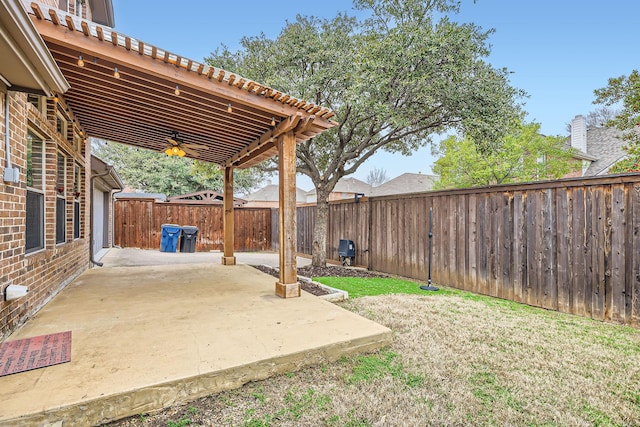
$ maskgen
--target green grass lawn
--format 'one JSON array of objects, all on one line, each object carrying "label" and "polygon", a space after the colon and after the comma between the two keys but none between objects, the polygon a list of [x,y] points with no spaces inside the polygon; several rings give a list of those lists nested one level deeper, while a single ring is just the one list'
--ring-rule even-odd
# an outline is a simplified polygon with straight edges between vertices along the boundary
[{"label": "green grass lawn", "polygon": [[[393,278],[366,278],[344,277],[321,277],[312,279],[315,281],[348,292],[350,298],[355,298],[364,296],[368,296],[392,294],[423,294],[431,292],[420,289],[420,284],[411,281]],[[450,291],[444,291],[442,292],[450,293]]]},{"label": "green grass lawn", "polygon": [[474,294],[449,288],[439,288],[437,292],[421,290],[420,287],[424,283],[417,283],[409,280],[397,279],[390,277],[379,278],[349,277],[314,277],[313,280],[327,286],[349,292],[349,298],[355,298],[367,296],[398,294],[421,295],[437,294],[442,295],[452,295],[461,296],[466,295],[470,296]]}]

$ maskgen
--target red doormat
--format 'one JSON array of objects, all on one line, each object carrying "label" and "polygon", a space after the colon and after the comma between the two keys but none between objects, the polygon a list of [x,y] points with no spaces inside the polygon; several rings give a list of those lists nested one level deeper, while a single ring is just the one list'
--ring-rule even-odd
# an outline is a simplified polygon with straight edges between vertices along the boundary
[{"label": "red doormat", "polygon": [[64,332],[46,335],[6,342],[0,345],[0,377],[17,373],[31,370],[68,362],[71,360],[71,331]]}]

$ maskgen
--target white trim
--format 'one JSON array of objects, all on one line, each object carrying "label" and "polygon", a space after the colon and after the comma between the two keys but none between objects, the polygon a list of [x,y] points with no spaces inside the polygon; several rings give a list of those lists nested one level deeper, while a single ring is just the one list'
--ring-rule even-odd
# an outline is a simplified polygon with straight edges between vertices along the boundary
[{"label": "white trim", "polygon": [[[66,201],[67,185],[67,163],[68,159],[66,154],[58,148],[56,158],[56,181],[55,192],[56,196],[55,223],[55,241],[56,245],[62,245],[68,243],[67,234],[67,205]],[[63,226],[63,237],[62,241],[58,242],[57,230],[58,230],[58,200],[64,200],[63,219],[62,218]],[[62,175],[62,185],[63,189],[62,193],[58,191],[58,187],[60,184],[60,172],[59,167],[60,155],[64,161],[63,166]]]},{"label": "white trim", "polygon": [[0,17],[4,15],[5,19],[0,18],[0,40],[7,44],[11,49],[15,56],[19,58],[26,70],[33,78],[39,89],[50,96],[52,92],[65,93],[70,87],[43,40],[40,36],[21,1],[11,0],[0,0]]}]

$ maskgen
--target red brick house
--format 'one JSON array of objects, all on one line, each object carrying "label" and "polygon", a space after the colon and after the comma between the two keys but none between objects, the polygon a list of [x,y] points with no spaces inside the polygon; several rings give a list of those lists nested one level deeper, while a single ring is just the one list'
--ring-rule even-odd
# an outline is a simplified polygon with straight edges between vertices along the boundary
[{"label": "red brick house", "polygon": [[[0,0],[0,19],[3,30],[0,40],[0,83],[2,144],[0,148],[3,180],[0,186],[0,229],[2,233],[0,271],[0,340],[41,307],[90,265],[90,251],[89,179],[91,171],[89,146],[85,138],[83,128],[58,94],[68,90],[69,85],[34,26],[26,8],[30,2],[21,3],[16,0]],[[67,1],[49,0],[42,3],[55,7],[64,7],[66,12],[112,26],[113,16],[111,1]],[[4,295],[9,284],[28,287],[27,296],[6,302]]]}]

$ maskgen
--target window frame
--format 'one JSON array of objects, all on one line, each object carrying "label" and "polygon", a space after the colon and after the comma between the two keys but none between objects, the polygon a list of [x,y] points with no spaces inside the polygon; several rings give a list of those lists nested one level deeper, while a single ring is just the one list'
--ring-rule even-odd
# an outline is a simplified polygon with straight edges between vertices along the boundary
[{"label": "window frame", "polygon": [[[67,221],[66,202],[67,164],[67,156],[62,151],[58,150],[56,158],[56,196],[55,227],[55,241],[56,245],[60,245],[66,243],[66,225]],[[60,209],[62,209],[62,214],[59,213]],[[62,158],[62,166],[60,163]]]},{"label": "window frame", "polygon": [[76,240],[81,238],[81,217],[80,213],[81,203],[81,198],[82,194],[81,187],[82,169],[79,163],[74,162],[74,181],[73,198],[74,196],[73,205],[74,209],[73,212],[73,239]]},{"label": "window frame", "polygon": [[[39,244],[28,248],[29,236],[29,215],[28,202],[25,202],[25,253],[30,254],[44,250],[46,246],[45,234],[46,228],[46,208],[45,204],[46,188],[46,141],[44,137],[32,128],[28,126],[27,137],[27,156],[26,175],[27,187],[26,185],[27,199],[34,195],[38,198],[39,222]],[[40,188],[37,186],[29,185],[29,175],[33,176],[34,165],[33,158],[33,139],[36,137],[40,144],[41,157],[40,162]],[[30,182],[33,184],[33,177]]]},{"label": "window frame", "polygon": [[[33,105],[38,111],[38,112],[44,116],[46,116],[47,105],[47,100],[45,96],[34,94],[28,94],[27,102]],[[34,104],[35,99],[33,98],[37,98],[37,100]]]},{"label": "window frame", "polygon": [[62,136],[63,140],[67,140],[68,136],[69,128],[69,119],[65,116],[63,112],[58,109],[56,112],[56,131]]}]

